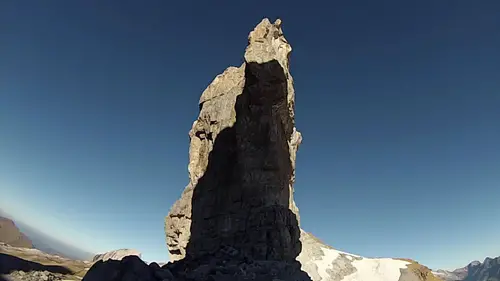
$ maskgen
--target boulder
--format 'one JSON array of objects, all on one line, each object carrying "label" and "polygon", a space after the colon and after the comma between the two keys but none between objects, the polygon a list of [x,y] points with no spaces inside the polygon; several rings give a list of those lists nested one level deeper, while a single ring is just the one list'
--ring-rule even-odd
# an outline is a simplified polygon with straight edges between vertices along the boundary
[{"label": "boulder", "polygon": [[90,269],[84,277],[82,281],[154,281],[158,280],[155,275],[155,271],[160,271],[163,269],[159,268],[150,267],[136,255],[130,255],[124,257],[120,260],[109,259],[105,261],[101,260],[97,261]]}]

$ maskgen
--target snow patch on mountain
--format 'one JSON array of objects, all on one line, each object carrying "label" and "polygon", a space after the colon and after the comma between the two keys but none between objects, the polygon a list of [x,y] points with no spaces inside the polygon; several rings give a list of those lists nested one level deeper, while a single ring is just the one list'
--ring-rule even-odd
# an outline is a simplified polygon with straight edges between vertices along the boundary
[{"label": "snow patch on mountain", "polygon": [[353,265],[357,270],[357,271],[341,280],[346,281],[368,280],[373,281],[398,281],[401,275],[401,269],[404,269],[410,263],[405,261],[391,259],[391,258],[376,259],[366,258],[362,258],[364,259],[354,261]]},{"label": "snow patch on mountain", "polygon": [[332,270],[333,268],[332,261],[336,260],[340,255],[340,252],[333,249],[330,249],[323,247],[320,249],[323,251],[324,255],[322,259],[318,260],[317,260],[316,264],[318,268],[318,273],[320,276],[322,280],[328,280],[329,276],[328,269]]}]

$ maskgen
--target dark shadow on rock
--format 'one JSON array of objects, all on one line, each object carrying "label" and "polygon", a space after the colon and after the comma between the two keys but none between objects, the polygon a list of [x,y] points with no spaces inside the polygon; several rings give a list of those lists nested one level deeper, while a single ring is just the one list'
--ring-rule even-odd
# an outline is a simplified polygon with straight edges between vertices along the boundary
[{"label": "dark shadow on rock", "polygon": [[145,281],[156,280],[154,276],[154,269],[148,265],[137,256],[125,256],[122,260],[111,260],[101,261],[95,262],[81,281],[109,281],[132,280],[138,280]]},{"label": "dark shadow on rock", "polygon": [[[294,129],[287,102],[287,77],[280,64],[276,60],[264,64],[248,63],[245,70],[245,86],[242,94],[238,96],[235,104],[236,120],[234,125],[221,131],[216,137],[209,158],[207,170],[199,180],[193,191],[191,221],[191,234],[184,259],[165,265],[161,267],[176,277],[160,279],[162,280],[217,280],[273,280],[275,276],[281,280],[311,281],[310,277],[300,269],[300,263],[295,259],[301,251],[300,232],[296,216],[290,209],[290,196],[289,183],[293,175],[288,143]],[[82,281],[149,280],[151,273],[147,273],[146,264],[138,262],[138,257],[126,257],[121,261],[100,261],[93,265]],[[196,137],[205,137],[207,141],[214,141],[210,132],[197,132]]]},{"label": "dark shadow on rock", "polygon": [[[233,126],[224,129],[216,136],[205,173],[199,180],[193,190],[190,238],[187,245],[185,262],[219,256],[228,251],[241,258],[266,262],[277,261],[297,265],[296,257],[301,253],[300,230],[296,216],[290,209],[290,193],[289,184],[293,176],[293,171],[288,144],[294,130],[294,126],[288,104],[288,87],[286,74],[278,61],[274,60],[263,64],[247,63],[245,69],[245,84],[242,94],[237,97],[235,105],[236,120]],[[210,136],[209,132],[200,132],[195,135]]]},{"label": "dark shadow on rock", "polygon": [[14,271],[23,271],[27,272],[32,271],[47,271],[52,273],[67,274],[74,274],[71,270],[65,267],[56,265],[44,265],[39,263],[26,260],[21,258],[6,254],[0,252],[0,274],[9,274]]}]

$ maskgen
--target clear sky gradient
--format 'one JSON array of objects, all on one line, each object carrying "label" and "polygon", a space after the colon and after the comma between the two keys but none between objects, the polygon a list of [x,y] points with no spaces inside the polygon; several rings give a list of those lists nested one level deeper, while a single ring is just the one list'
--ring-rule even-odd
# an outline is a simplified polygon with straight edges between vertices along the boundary
[{"label": "clear sky gradient", "polygon": [[297,127],[305,136],[297,160],[296,200],[301,212],[302,226],[335,248],[364,256],[408,257],[434,268],[452,268],[465,265],[471,260],[500,255],[498,212],[500,191],[500,1],[285,1],[96,1],[39,1],[7,0],[0,3],[0,207],[57,238],[89,251],[98,252],[126,247],[141,250],[146,260],[168,261],[163,225],[164,217],[187,183],[188,132],[198,113],[198,98],[208,84],[227,67],[241,65],[248,33],[263,17],[282,18],[285,35],[292,45],[291,71],[295,79]]}]

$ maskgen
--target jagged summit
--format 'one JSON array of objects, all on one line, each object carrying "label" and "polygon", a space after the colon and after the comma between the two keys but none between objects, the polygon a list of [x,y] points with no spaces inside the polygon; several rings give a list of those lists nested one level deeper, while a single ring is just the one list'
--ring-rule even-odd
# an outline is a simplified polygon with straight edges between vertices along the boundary
[{"label": "jagged summit", "polygon": [[244,58],[247,63],[254,62],[261,64],[273,60],[277,60],[284,69],[289,69],[289,56],[292,49],[291,46],[286,39],[281,28],[282,22],[279,18],[273,24],[265,17],[250,33],[248,37],[249,42],[245,52]]},{"label": "jagged summit", "polygon": [[500,257],[492,258],[487,256],[482,263],[477,260],[471,262],[464,267],[459,268],[452,271],[444,270],[436,270],[435,274],[443,280],[446,281],[495,281],[500,280]]},{"label": "jagged summit", "polygon": [[471,262],[470,261],[469,266],[476,266],[481,265],[481,262],[477,260]]}]

